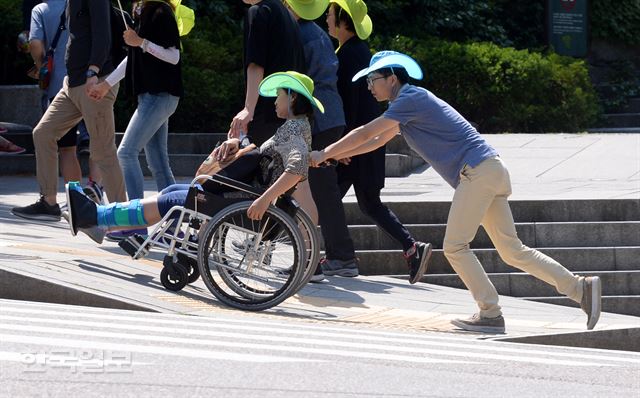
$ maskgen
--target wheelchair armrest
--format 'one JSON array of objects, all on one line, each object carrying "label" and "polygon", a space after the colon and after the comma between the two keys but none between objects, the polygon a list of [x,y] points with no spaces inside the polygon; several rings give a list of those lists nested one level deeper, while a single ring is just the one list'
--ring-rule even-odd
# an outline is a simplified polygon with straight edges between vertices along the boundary
[{"label": "wheelchair armrest", "polygon": [[265,192],[263,189],[257,188],[253,186],[230,178],[225,176],[215,174],[211,176],[207,175],[202,175],[198,176],[192,181],[191,186],[195,185],[198,181],[209,180],[223,185],[228,186],[236,190],[248,193],[257,196],[261,196]]}]

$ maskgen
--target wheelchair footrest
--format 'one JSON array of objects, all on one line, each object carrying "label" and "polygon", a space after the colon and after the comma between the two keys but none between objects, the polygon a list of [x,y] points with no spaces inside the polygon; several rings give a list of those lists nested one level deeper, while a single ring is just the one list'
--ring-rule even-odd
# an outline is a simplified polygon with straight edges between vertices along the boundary
[{"label": "wheelchair footrest", "polygon": [[[144,243],[146,239],[145,237],[137,234],[129,237],[119,242],[118,245],[126,252],[132,257],[135,258],[136,253],[137,253]],[[145,248],[142,253],[142,258],[148,254],[148,248]]]}]

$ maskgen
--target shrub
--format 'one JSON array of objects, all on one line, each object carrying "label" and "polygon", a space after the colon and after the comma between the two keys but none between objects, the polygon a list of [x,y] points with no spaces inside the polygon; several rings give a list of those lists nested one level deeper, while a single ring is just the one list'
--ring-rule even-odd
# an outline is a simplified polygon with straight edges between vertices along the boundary
[{"label": "shrub", "polygon": [[0,0],[0,84],[35,84],[36,82],[26,76],[26,72],[33,63],[29,54],[19,53],[16,48],[16,42],[18,34],[22,31],[22,14],[21,10],[22,4],[21,0]]},{"label": "shrub", "polygon": [[534,0],[523,2],[507,0],[370,0],[367,3],[374,25],[374,35],[398,34],[418,39],[429,37],[438,37],[453,41],[489,41],[504,46],[515,46],[519,48],[540,47],[545,44],[544,30],[545,22],[545,0]]},{"label": "shrub", "polygon": [[[184,90],[185,94],[181,99],[175,114],[170,119],[170,132],[207,132],[226,133],[233,116],[242,109],[244,102],[244,78],[242,58],[243,51],[242,42],[242,31],[239,25],[224,14],[209,16],[204,11],[197,16],[197,24],[191,33],[182,40],[183,51],[181,55]],[[117,130],[124,131],[135,106],[134,100],[123,98],[116,103]]]},{"label": "shrub", "polygon": [[616,42],[634,45],[635,44],[640,44],[640,2],[637,0],[593,0],[591,6],[591,22],[592,36],[598,38],[607,39]]},{"label": "shrub", "polygon": [[599,113],[596,94],[590,82],[585,62],[553,54],[545,54],[510,48],[502,48],[490,43],[479,43],[463,44],[434,40],[415,41],[399,36],[390,40],[379,40],[374,44],[379,48],[391,48],[414,56],[424,69],[425,80],[418,82],[452,105],[468,119],[480,125],[481,132],[507,132],[536,133],[548,131],[558,131],[573,132],[589,126],[597,119]]}]

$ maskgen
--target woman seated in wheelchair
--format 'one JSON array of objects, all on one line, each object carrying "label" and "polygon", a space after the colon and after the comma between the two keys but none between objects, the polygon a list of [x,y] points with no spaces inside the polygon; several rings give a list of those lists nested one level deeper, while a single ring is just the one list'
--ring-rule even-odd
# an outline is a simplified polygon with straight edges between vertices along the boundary
[{"label": "woman seated in wheelchair", "polygon": [[[195,176],[216,173],[232,179],[266,189],[264,193],[253,201],[247,212],[249,219],[260,220],[269,206],[281,195],[295,190],[292,195],[306,212],[317,222],[317,214],[306,179],[308,174],[309,154],[311,147],[311,129],[309,119],[313,114],[313,105],[323,112],[323,106],[313,95],[314,83],[308,76],[295,72],[279,72],[266,77],[259,85],[260,96],[275,97],[275,110],[278,116],[286,121],[273,136],[258,148],[243,139],[229,139],[215,149],[200,167]],[[66,187],[70,229],[74,236],[80,230],[100,244],[107,230],[139,228],[156,224],[175,206],[184,206],[189,188],[189,184],[173,184],[151,198],[111,204],[104,206],[96,204],[84,194],[80,186],[71,182]],[[230,187],[208,180],[201,185],[203,190],[213,193],[230,192]]]}]

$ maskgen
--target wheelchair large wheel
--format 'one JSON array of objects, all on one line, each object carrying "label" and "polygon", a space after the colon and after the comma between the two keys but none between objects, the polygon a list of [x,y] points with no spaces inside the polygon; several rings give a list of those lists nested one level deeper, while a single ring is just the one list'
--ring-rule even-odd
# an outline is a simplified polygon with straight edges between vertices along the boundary
[{"label": "wheelchair large wheel", "polygon": [[294,294],[307,284],[313,275],[320,259],[320,242],[317,228],[315,224],[303,209],[297,209],[295,220],[298,225],[300,231],[305,245],[306,259],[306,263],[303,275],[297,289],[295,290]]},{"label": "wheelchair large wheel", "polygon": [[[297,287],[292,293],[292,295],[297,293],[302,287],[306,285],[313,275],[320,258],[320,243],[317,228],[315,224],[307,214],[300,208],[298,208],[295,215],[295,220],[304,242],[304,257],[306,260],[300,281]],[[262,291],[253,287],[244,285],[232,272],[219,273],[230,288],[240,295],[249,299],[253,299],[270,296],[270,292],[266,291]],[[232,245],[236,246],[236,251],[245,250],[244,246],[251,243],[247,237],[244,242],[232,241]],[[271,252],[273,248],[273,243],[271,248],[267,247],[263,244],[258,251],[265,252],[265,261],[270,261]]]},{"label": "wheelchair large wheel", "polygon": [[[217,299],[226,304],[238,309],[259,311],[275,306],[290,296],[298,287],[306,265],[303,238],[294,220],[280,209],[270,207],[261,221],[250,220],[245,213],[252,202],[240,202],[227,207],[216,214],[200,232],[198,258],[198,265],[203,280],[208,288]],[[238,250],[233,244],[238,241],[250,243],[242,250]]]}]

